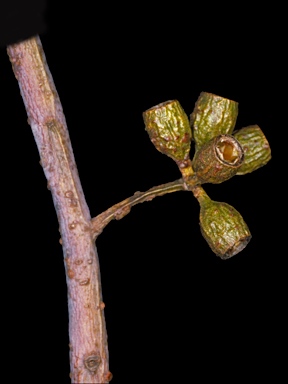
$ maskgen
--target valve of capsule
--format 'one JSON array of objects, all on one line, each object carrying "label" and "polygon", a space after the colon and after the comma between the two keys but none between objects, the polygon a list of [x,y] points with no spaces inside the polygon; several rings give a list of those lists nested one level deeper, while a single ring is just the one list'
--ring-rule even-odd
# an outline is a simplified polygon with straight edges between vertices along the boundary
[{"label": "valve of capsule", "polygon": [[201,92],[198,99],[195,104],[194,110],[190,116],[190,123],[192,130],[192,136],[196,146],[196,151],[202,147],[207,142],[216,136],[223,134],[231,134],[235,126],[238,113],[238,103],[232,100],[227,99],[211,93]]},{"label": "valve of capsule", "polygon": [[192,134],[188,118],[181,105],[177,100],[169,100],[153,107],[147,110],[143,113],[143,117],[146,131],[148,132],[150,139],[158,151],[172,158],[178,165],[181,163],[189,162],[189,156]]},{"label": "valve of capsule", "polygon": [[201,183],[211,183],[216,184],[224,182],[234,176],[242,165],[244,158],[244,152],[239,142],[231,135],[219,135],[207,142],[196,152],[192,163],[194,171],[198,179]]},{"label": "valve of capsule", "polygon": [[227,259],[235,255],[244,249],[251,239],[251,234],[249,229],[242,216],[235,208],[228,204],[223,202],[217,202],[210,199],[203,189],[202,194],[198,199],[200,206],[200,228],[203,236],[214,253],[222,259]]},{"label": "valve of capsule", "polygon": [[255,170],[267,164],[271,157],[271,151],[269,143],[261,129],[258,125],[252,125],[243,128],[233,134],[242,147],[244,152],[244,160],[242,165],[237,171],[236,175],[242,175],[253,172]]}]

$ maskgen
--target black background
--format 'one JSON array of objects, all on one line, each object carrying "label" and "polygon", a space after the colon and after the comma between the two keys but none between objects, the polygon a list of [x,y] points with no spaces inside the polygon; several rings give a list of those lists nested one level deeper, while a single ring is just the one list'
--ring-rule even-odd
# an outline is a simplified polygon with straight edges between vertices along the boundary
[{"label": "black background", "polygon": [[[239,377],[279,372],[282,365],[277,349],[284,339],[283,306],[285,255],[279,220],[286,210],[278,183],[277,148],[281,123],[276,122],[279,109],[279,94],[283,79],[280,53],[265,17],[231,15],[218,20],[211,9],[208,17],[204,10],[194,11],[179,4],[157,10],[147,5],[130,6],[109,4],[92,11],[82,6],[58,7],[56,2],[50,1],[45,12],[46,32],[40,35],[44,49],[64,110],[83,188],[92,217],[134,193],[179,178],[177,166],[153,147],[144,128],[142,112],[154,105],[170,99],[178,99],[188,115],[201,91],[211,92],[240,102],[236,129],[255,123],[261,127],[271,145],[272,159],[266,166],[248,175],[236,177],[220,185],[206,185],[205,189],[212,199],[229,203],[241,212],[252,233],[252,239],[246,249],[229,261],[222,261],[214,255],[200,234],[198,202],[187,192],[174,193],[137,206],[123,220],[110,223],[97,240],[109,341],[110,369],[114,376],[113,383],[151,382],[201,382],[209,375],[232,382]],[[15,363],[30,382],[69,382],[68,321],[65,275],[56,215],[39,160],[38,152],[27,119],[25,109],[6,52],[3,48],[0,53],[0,80],[2,150],[2,280],[4,329],[9,335],[6,357],[13,373]]]}]

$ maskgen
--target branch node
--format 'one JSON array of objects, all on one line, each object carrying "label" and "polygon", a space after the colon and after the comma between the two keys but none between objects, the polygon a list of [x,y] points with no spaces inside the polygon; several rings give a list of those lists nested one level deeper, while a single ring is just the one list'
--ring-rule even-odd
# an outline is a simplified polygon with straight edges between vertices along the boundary
[{"label": "branch node", "polygon": [[94,355],[90,355],[89,357],[84,360],[84,364],[85,366],[91,373],[95,373],[97,370],[101,362],[101,360],[100,355],[96,354],[92,354]]},{"label": "branch node", "polygon": [[105,380],[109,382],[112,380],[113,376],[113,374],[109,371],[108,371],[105,376]]}]

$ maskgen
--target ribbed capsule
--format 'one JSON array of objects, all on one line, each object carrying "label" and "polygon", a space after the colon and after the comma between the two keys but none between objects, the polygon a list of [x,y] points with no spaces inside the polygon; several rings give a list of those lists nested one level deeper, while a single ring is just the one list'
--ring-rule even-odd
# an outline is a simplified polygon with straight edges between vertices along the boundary
[{"label": "ribbed capsule", "polygon": [[213,183],[215,184],[224,182],[235,175],[243,163],[244,155],[243,149],[237,140],[232,135],[219,135],[207,142],[196,152],[192,162],[194,172],[195,172],[200,183]]},{"label": "ribbed capsule", "polygon": [[148,132],[150,139],[158,151],[171,157],[174,161],[179,162],[189,159],[189,155],[192,135],[188,118],[180,104],[177,100],[169,100],[153,107],[145,111],[143,115],[146,131]]},{"label": "ribbed capsule", "polygon": [[195,108],[190,116],[190,123],[192,130],[192,135],[196,145],[196,151],[207,142],[216,136],[222,134],[231,134],[235,126],[238,113],[238,103],[232,100],[227,99],[211,93],[201,92],[200,96],[195,104]]},{"label": "ribbed capsule", "polygon": [[223,259],[227,259],[235,255],[244,249],[251,239],[251,234],[247,225],[239,212],[235,208],[228,204],[223,202],[218,202],[211,200],[206,194],[198,199],[200,206],[200,223],[201,233],[214,253]]},{"label": "ribbed capsule", "polygon": [[266,138],[264,134],[258,125],[252,125],[241,129],[233,134],[233,135],[241,145],[243,149],[244,153],[244,159],[243,163],[236,173],[238,175],[243,175],[252,172],[268,163],[271,158],[271,151],[269,143]]}]

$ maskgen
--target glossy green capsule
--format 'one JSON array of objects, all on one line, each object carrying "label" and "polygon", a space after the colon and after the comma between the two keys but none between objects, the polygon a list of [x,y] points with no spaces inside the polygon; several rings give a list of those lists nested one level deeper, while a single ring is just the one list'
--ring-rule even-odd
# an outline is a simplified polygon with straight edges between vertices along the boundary
[{"label": "glossy green capsule", "polygon": [[264,134],[258,125],[252,125],[241,129],[233,134],[233,135],[241,145],[243,149],[244,153],[244,159],[243,163],[236,173],[238,175],[242,175],[253,172],[255,170],[265,165],[271,158],[271,151],[269,143],[266,138]]},{"label": "glossy green capsule", "polygon": [[223,182],[234,176],[243,163],[244,155],[243,149],[237,140],[231,135],[219,135],[206,142],[195,154],[192,163],[193,169],[197,177],[201,184],[208,183],[218,184]]},{"label": "glossy green capsule", "polygon": [[239,212],[235,208],[228,204],[223,202],[217,202],[210,199],[203,189],[202,195],[198,199],[200,206],[200,223],[201,233],[214,253],[223,259],[227,259],[235,255],[244,249],[251,239],[251,234],[247,225]]},{"label": "glossy green capsule", "polygon": [[180,103],[176,100],[169,100],[153,107],[147,110],[143,113],[143,117],[146,131],[148,132],[150,139],[158,151],[172,158],[174,161],[179,162],[189,159],[189,155],[192,135],[189,120]]},{"label": "glossy green capsule", "polygon": [[192,130],[193,139],[196,145],[196,151],[207,142],[219,134],[231,134],[235,126],[238,113],[238,103],[232,100],[227,99],[211,93],[201,92],[200,96],[195,104],[195,108],[190,116],[190,123]]}]

